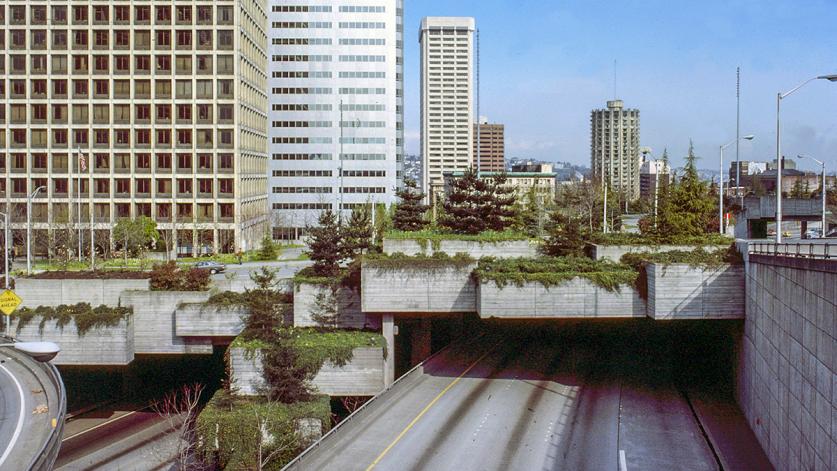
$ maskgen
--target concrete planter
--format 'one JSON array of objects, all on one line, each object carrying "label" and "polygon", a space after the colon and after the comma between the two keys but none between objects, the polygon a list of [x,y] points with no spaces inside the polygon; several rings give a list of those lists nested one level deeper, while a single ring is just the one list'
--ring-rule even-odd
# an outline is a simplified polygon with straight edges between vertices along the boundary
[{"label": "concrete planter", "polygon": [[316,311],[316,304],[318,295],[322,294],[338,303],[338,327],[348,329],[377,329],[381,327],[380,315],[366,315],[361,307],[361,297],[359,292],[346,287],[339,287],[333,293],[331,287],[322,285],[301,283],[295,285],[293,309],[293,324],[297,327],[313,327],[319,325],[311,318]]},{"label": "concrete planter", "polygon": [[241,306],[213,306],[202,304],[187,303],[179,306],[175,312],[175,335],[182,337],[234,337],[240,334],[244,327],[244,320],[248,314],[248,310]]},{"label": "concrete planter", "polygon": [[[325,363],[310,384],[320,393],[332,396],[371,396],[375,395],[384,389],[384,357],[382,348],[355,348],[353,352],[353,357],[351,361],[342,367],[337,367],[329,362]],[[265,385],[262,374],[261,351],[256,351],[251,353],[243,348],[230,348],[229,353],[229,362],[230,380],[232,387],[236,388],[239,395],[248,396],[260,395]]]},{"label": "concrete planter", "polygon": [[465,313],[476,312],[476,286],[470,275],[477,264],[471,264],[462,267],[444,266],[433,268],[379,268],[364,263],[362,270],[361,296],[363,312],[392,313]]},{"label": "concrete planter", "polygon": [[[39,326],[42,318],[38,316],[31,319],[29,323],[23,327],[17,337],[20,341],[48,341],[57,343],[62,350],[51,362],[57,365],[126,365],[132,362],[134,358],[134,326],[133,317],[129,316],[114,327],[94,327],[80,337],[74,321],[61,328],[57,325],[57,321],[50,321],[45,324],[42,333]],[[16,322],[11,328],[16,328]]]},{"label": "concrete planter", "polygon": [[[640,253],[644,252],[655,253],[677,251],[692,251],[701,247],[692,245],[660,245],[656,246],[650,245],[610,245],[588,244],[588,250],[591,257],[596,260],[600,260],[607,259],[615,262],[619,262],[622,256],[628,253]],[[728,246],[722,246],[708,245],[701,248],[707,251],[714,251],[720,249],[726,249]]]},{"label": "concrete planter", "polygon": [[425,245],[414,239],[384,239],[383,250],[385,254],[402,253],[409,256],[422,254],[429,255],[436,252],[442,252],[452,256],[458,253],[464,253],[476,259],[489,256],[499,258],[529,258],[538,256],[538,244],[527,240],[506,241],[498,242],[487,242],[452,240],[441,240],[436,248],[429,240]]},{"label": "concrete planter", "polygon": [[176,333],[176,311],[179,305],[193,303],[205,303],[210,296],[209,292],[142,291],[141,291],[123,291],[120,297],[121,306],[133,307],[134,317],[134,345],[136,353],[149,354],[212,354],[212,339],[205,337],[178,337]]},{"label": "concrete planter", "polygon": [[48,279],[16,278],[15,283],[15,291],[23,301],[20,307],[35,308],[41,306],[55,307],[61,305],[71,305],[79,303],[87,303],[94,307],[102,305],[113,307],[119,306],[120,292],[127,290],[148,290],[150,286],[150,279]]},{"label": "concrete planter", "polygon": [[478,313],[483,318],[625,318],[645,316],[645,304],[633,287],[623,286],[617,291],[609,291],[581,278],[576,278],[557,286],[546,287],[539,282],[529,282],[519,287],[512,284],[499,288],[494,281],[485,281],[479,284]]},{"label": "concrete planter", "polygon": [[646,266],[648,287],[648,317],[655,319],[742,319],[745,314],[745,275],[743,265],[726,265],[716,268],[707,268],[691,267],[685,264],[675,264],[667,265],[649,264]]}]

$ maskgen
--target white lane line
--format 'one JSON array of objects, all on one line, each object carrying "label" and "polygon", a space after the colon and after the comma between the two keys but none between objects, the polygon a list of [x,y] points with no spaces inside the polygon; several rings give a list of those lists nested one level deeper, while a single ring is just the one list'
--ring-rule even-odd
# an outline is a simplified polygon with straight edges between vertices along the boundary
[{"label": "white lane line", "polygon": [[624,450],[619,450],[619,461],[620,471],[627,471],[626,455]]},{"label": "white lane line", "polygon": [[20,413],[15,431],[6,449],[0,458],[0,467],[1,467],[11,452],[22,430],[25,414],[25,398],[23,390],[19,382],[6,367],[0,364],[0,369],[4,370],[8,376],[12,378],[18,390],[20,401]]}]

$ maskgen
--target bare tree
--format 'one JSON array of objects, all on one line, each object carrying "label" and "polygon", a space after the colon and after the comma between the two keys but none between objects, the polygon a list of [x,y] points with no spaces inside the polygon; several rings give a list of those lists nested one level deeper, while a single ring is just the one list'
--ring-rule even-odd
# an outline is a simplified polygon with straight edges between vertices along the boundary
[{"label": "bare tree", "polygon": [[154,402],[151,406],[154,411],[168,423],[170,431],[174,434],[175,442],[173,452],[174,457],[164,457],[168,459],[173,458],[178,469],[182,471],[203,469],[203,465],[193,457],[195,446],[195,429],[201,395],[204,389],[202,384],[195,383],[185,385],[166,394],[162,400]]}]

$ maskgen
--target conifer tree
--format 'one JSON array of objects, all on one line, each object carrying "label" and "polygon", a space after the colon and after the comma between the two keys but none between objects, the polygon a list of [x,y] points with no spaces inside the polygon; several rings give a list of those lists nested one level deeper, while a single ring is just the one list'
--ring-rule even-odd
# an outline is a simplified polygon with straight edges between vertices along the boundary
[{"label": "conifer tree", "polygon": [[367,252],[373,247],[373,240],[374,232],[371,220],[371,205],[364,205],[354,210],[353,210],[347,226],[343,229],[342,248],[345,258],[349,258],[354,260],[357,256]]},{"label": "conifer tree", "polygon": [[425,216],[429,206],[422,204],[425,194],[419,191],[416,183],[413,179],[405,178],[404,183],[404,188],[396,190],[396,195],[399,199],[399,203],[396,207],[393,222],[395,229],[402,231],[420,231],[428,225]]},{"label": "conifer tree", "polygon": [[504,173],[495,177],[483,179],[477,177],[476,173],[469,169],[459,178],[453,178],[450,183],[450,189],[444,203],[444,211],[440,218],[440,225],[456,233],[471,234],[477,234],[486,230],[503,231],[514,223],[514,205],[515,199],[512,188],[506,186],[507,177]]},{"label": "conifer tree", "polygon": [[508,178],[505,172],[500,173],[500,174],[488,179],[488,184],[487,189],[491,204],[491,209],[487,217],[487,224],[489,229],[495,231],[502,231],[509,227],[513,224],[516,215],[515,206],[516,198],[515,189],[507,184]]},{"label": "conifer tree", "polygon": [[318,221],[318,226],[307,228],[310,238],[309,247],[306,252],[314,263],[312,267],[316,275],[325,277],[336,276],[339,272],[339,265],[343,258],[343,248],[341,243],[343,231],[332,209],[322,211]]},{"label": "conifer tree", "polygon": [[697,157],[694,153],[694,145],[690,142],[684,173],[680,181],[672,185],[667,198],[660,205],[658,213],[658,233],[664,237],[669,237],[681,235],[700,235],[711,231],[713,225],[717,229],[717,204],[711,195],[707,184],[700,180],[696,166]]}]

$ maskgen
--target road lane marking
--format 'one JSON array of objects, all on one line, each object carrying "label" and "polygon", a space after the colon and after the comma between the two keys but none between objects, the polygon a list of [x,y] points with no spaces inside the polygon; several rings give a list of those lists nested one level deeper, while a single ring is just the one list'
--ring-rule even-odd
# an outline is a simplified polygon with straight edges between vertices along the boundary
[{"label": "road lane marking", "polygon": [[626,455],[624,450],[620,450],[619,453],[619,461],[620,471],[627,471]]},{"label": "road lane marking", "polygon": [[11,377],[18,390],[20,401],[20,408],[19,406],[20,413],[15,431],[6,449],[0,458],[0,465],[1,467],[10,454],[22,430],[24,419],[25,399],[23,389],[15,376],[4,366],[0,363],[0,367],[4,370],[9,377]]},{"label": "road lane marking", "polygon": [[366,469],[366,471],[371,471],[383,458],[426,413],[442,397],[482,360],[498,346],[500,341],[487,350],[485,353],[476,360],[465,370],[447,386],[429,403],[422,409],[419,413],[396,437],[376,458]]}]

